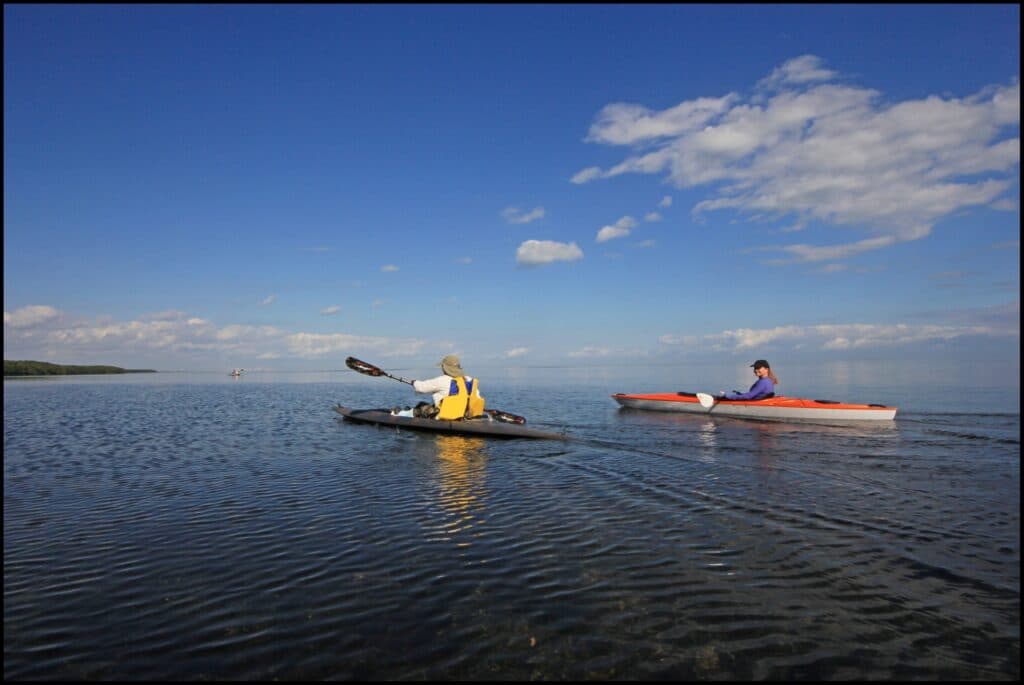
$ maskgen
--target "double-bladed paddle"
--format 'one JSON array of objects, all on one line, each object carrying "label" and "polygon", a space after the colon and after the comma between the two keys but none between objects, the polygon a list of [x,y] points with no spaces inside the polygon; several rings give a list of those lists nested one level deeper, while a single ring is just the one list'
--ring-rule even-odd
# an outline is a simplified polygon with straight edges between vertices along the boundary
[{"label": "double-bladed paddle", "polygon": [[[378,367],[350,356],[346,358],[345,362],[347,367],[359,373],[370,376],[378,377],[384,376],[412,386],[413,382],[386,372]],[[494,409],[484,409],[486,413],[495,419],[503,422],[521,425],[525,424],[526,420],[524,417]]]}]

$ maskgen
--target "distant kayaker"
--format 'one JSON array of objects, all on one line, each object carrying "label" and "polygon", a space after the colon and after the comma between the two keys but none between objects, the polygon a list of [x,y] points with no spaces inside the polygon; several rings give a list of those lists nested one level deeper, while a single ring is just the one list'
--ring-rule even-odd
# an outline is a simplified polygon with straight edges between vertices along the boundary
[{"label": "distant kayaker", "polygon": [[466,375],[461,367],[459,358],[455,355],[447,355],[439,362],[443,375],[427,380],[413,380],[412,385],[415,391],[422,394],[433,393],[433,405],[422,402],[414,409],[414,416],[430,416],[443,420],[451,420],[474,417],[484,414],[485,400],[480,394],[479,382],[476,378]]},{"label": "distant kayaker", "polygon": [[752,400],[763,399],[774,395],[774,386],[779,383],[778,378],[772,372],[768,362],[762,359],[758,359],[751,366],[758,379],[750,388],[747,392],[743,393],[736,391],[727,394],[723,390],[720,394],[724,399],[735,400]]}]

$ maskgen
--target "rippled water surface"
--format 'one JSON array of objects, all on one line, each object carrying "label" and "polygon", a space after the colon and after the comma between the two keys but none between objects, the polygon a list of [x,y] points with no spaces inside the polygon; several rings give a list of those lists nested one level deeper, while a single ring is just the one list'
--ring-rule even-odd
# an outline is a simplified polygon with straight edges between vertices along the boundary
[{"label": "rippled water surface", "polygon": [[526,415],[534,426],[570,432],[571,442],[496,440],[413,433],[343,422],[330,410],[334,402],[361,408],[414,402],[407,386],[335,372],[310,379],[173,375],[4,382],[4,677],[24,679],[952,679],[1003,680],[1020,678],[1020,404],[1007,411],[982,392],[959,391],[958,400],[915,400],[883,387],[839,399],[901,404],[896,422],[873,426],[781,423],[620,410],[607,395],[617,391],[701,390],[586,376],[539,385],[509,373],[485,385],[488,405]]}]

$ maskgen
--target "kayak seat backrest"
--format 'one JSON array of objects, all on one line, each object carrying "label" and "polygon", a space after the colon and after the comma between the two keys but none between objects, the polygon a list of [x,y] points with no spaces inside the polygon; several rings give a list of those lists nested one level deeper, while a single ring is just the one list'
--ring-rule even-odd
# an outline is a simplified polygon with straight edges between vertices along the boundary
[{"label": "kayak seat backrest", "polygon": [[681,391],[676,393],[678,396],[689,397],[696,397],[696,393],[687,392],[683,392]]}]

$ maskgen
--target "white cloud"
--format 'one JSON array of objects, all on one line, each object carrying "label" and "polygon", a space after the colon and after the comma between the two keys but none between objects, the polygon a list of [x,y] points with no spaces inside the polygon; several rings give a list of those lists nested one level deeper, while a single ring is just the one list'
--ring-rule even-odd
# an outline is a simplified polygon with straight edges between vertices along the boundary
[{"label": "white cloud", "polygon": [[652,222],[657,222],[662,220],[662,215],[658,212],[653,211],[648,213],[644,216],[645,221]]},{"label": "white cloud", "polygon": [[766,329],[755,329],[743,328],[706,336],[707,340],[725,342],[738,351],[765,347],[774,343],[791,343],[798,345],[816,346],[825,350],[834,350],[875,348],[952,339],[968,336],[1019,336],[1019,317],[1016,329],[1012,324],[977,323],[965,325],[863,324],[826,324],[810,326],[783,326]]},{"label": "white cloud", "polygon": [[59,316],[59,311],[50,306],[44,305],[30,305],[15,310],[13,313],[4,311],[4,323],[5,327],[9,326],[13,328],[29,328],[40,325],[53,320]]},{"label": "white cloud", "polygon": [[666,334],[658,337],[659,343],[667,345],[679,345],[690,346],[699,344],[700,340],[699,336],[690,335],[680,336],[670,334]]},{"label": "white cloud", "polygon": [[272,294],[263,299],[260,303],[263,306],[267,306],[273,304],[276,300],[276,295]]},{"label": "white cloud", "polygon": [[320,315],[333,315],[339,313],[342,308],[338,305],[331,305],[320,310]]},{"label": "white cloud", "polygon": [[811,55],[805,55],[787,61],[758,83],[759,88],[769,88],[787,85],[805,84],[809,82],[830,80],[836,76],[835,72],[822,68],[821,58]]},{"label": "white cloud", "polygon": [[529,348],[523,347],[518,347],[506,351],[503,356],[506,358],[515,358],[520,357],[525,355],[529,353]]},{"label": "white cloud", "polygon": [[583,184],[601,177],[602,173],[600,167],[593,166],[584,169],[575,174],[570,180],[573,184]]},{"label": "white cloud", "polygon": [[596,236],[596,242],[604,242],[614,239],[629,236],[631,231],[637,224],[636,220],[632,217],[627,215],[620,218],[615,224],[602,227],[598,232]]},{"label": "white cloud", "polygon": [[666,195],[662,199],[657,205],[662,208],[667,208],[672,206],[673,200],[672,196]]},{"label": "white cloud", "polygon": [[601,167],[587,167],[586,169],[582,169],[576,173],[575,172],[569,180],[570,183],[574,183],[580,185],[584,183],[588,183],[593,180],[601,177]]},{"label": "white cloud", "polygon": [[387,273],[395,272],[399,271],[400,267],[392,264],[386,264],[381,267],[379,271]]},{"label": "white cloud", "polygon": [[613,350],[607,347],[591,346],[587,346],[583,348],[575,351],[568,352],[568,356],[572,358],[585,358],[606,357],[613,354]]},{"label": "white cloud", "polygon": [[516,207],[508,207],[502,211],[503,216],[508,223],[515,224],[527,224],[542,218],[546,215],[543,207],[537,207],[530,211],[525,213]]},{"label": "white cloud", "polygon": [[615,103],[605,106],[590,129],[587,141],[618,145],[628,145],[654,139],[671,138],[698,130],[715,117],[725,111],[736,98],[731,94],[720,98],[699,98],[693,101],[687,101],[661,112],[653,111],[643,106],[626,103]]},{"label": "white cloud", "polygon": [[527,240],[518,247],[516,257],[518,263],[525,265],[541,265],[561,261],[575,261],[583,258],[583,251],[574,243],[565,243],[543,240]]},{"label": "white cloud", "polygon": [[580,183],[627,173],[662,174],[678,188],[707,187],[709,196],[694,206],[693,214],[730,210],[761,219],[786,220],[794,231],[812,222],[841,229],[867,231],[866,238],[826,246],[802,244],[773,246],[787,255],[782,262],[832,261],[928,236],[935,222],[963,208],[986,206],[1013,211],[1015,202],[1002,196],[1011,186],[1020,162],[1019,121],[1020,82],[986,88],[965,98],[937,96],[887,103],[876,90],[834,82],[838,74],[823,67],[820,58],[806,54],[785,63],[756,85],[760,90],[746,101],[737,94],[690,100],[660,112],[622,102],[608,105],[597,114],[586,140],[608,145],[639,146],[637,152],[606,170],[591,166],[573,177]]},{"label": "white cloud", "polygon": [[375,350],[379,352],[386,350],[389,355],[406,355],[418,353],[425,345],[424,341],[407,339],[392,339],[380,337],[360,336],[341,333],[331,334],[301,333],[287,334],[283,338],[288,352],[293,356],[303,358],[315,358],[329,355],[346,353],[348,351],[362,349]]},{"label": "white cloud", "polygon": [[91,321],[70,316],[51,307],[33,306],[5,313],[4,352],[20,358],[64,359],[110,363],[116,363],[126,358],[165,358],[196,353],[217,354],[268,359],[289,358],[311,359],[341,352],[363,350],[382,356],[415,354],[427,345],[424,340],[353,335],[343,333],[327,334],[290,331],[273,326],[256,326],[241,324],[229,324],[219,327],[206,320],[179,312],[143,316],[131,321],[117,321],[104,317]]}]

